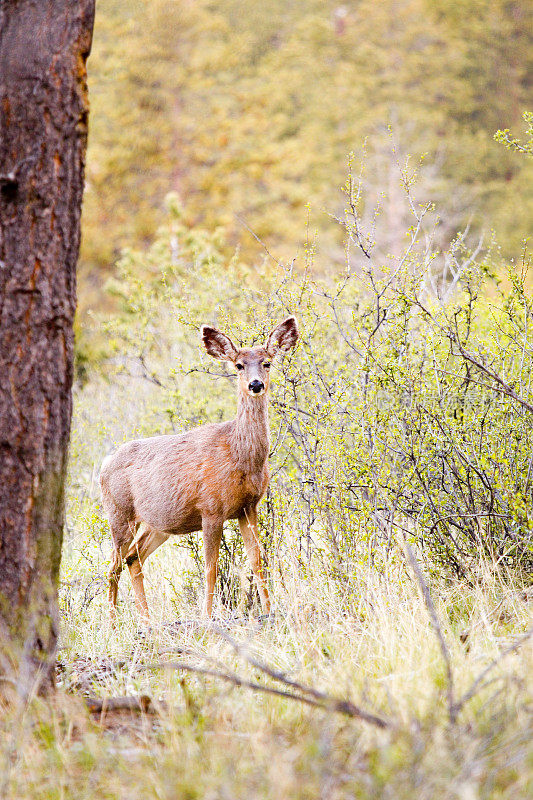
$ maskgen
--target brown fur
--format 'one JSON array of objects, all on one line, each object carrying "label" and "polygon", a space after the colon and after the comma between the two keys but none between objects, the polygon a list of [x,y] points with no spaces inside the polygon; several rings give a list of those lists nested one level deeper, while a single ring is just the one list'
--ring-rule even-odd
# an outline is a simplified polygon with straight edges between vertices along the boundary
[{"label": "brown fur", "polygon": [[[296,321],[291,316],[272,331],[264,346],[237,350],[225,334],[206,326],[201,329],[206,350],[214,357],[231,361],[238,372],[238,406],[236,418],[229,422],[210,424],[179,435],[161,436],[128,442],[104,461],[100,475],[103,502],[113,536],[114,554],[110,574],[109,595],[113,617],[116,609],[118,584],[124,561],[128,565],[135,593],[137,609],[144,618],[149,617],[143,582],[142,566],[147,557],[170,536],[203,530],[206,578],[205,611],[211,616],[218,555],[224,520],[237,518],[260,595],[263,611],[270,612],[270,601],[261,561],[257,527],[257,506],[268,486],[269,427],[267,398],[269,383],[268,363],[280,349],[287,350],[295,344],[298,336]],[[255,381],[256,388],[262,384],[263,388],[255,395],[250,385]]]}]

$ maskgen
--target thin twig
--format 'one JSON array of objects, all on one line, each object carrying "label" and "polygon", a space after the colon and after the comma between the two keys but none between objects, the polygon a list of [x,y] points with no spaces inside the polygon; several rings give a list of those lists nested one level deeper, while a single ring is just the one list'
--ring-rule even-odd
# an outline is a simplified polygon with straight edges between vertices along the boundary
[{"label": "thin twig", "polygon": [[[465,350],[456,337],[454,340],[457,345],[461,356],[466,360],[490,377],[501,387],[500,391],[504,394],[510,397],[532,413],[533,411],[533,405],[519,396],[500,376],[477,359],[472,354]],[[498,387],[491,387],[495,389]]]},{"label": "thin twig", "polygon": [[467,702],[468,703],[482,687],[481,685],[488,673],[495,667],[508,655],[516,650],[529,639],[533,636],[533,624],[527,631],[516,639],[496,657],[490,662],[474,681],[471,686],[454,705],[455,715],[457,716]]},{"label": "thin twig", "polygon": [[451,327],[447,327],[438,322],[433,315],[422,303],[419,298],[415,298],[415,304],[426,316],[443,334],[447,336],[451,343],[456,345],[460,356],[466,361],[494,380],[499,386],[490,388],[497,390],[513,399],[529,411],[533,413],[533,405],[519,396],[504,379],[463,347],[456,332]]},{"label": "thin twig", "polygon": [[447,683],[447,698],[449,718],[452,723],[455,723],[457,715],[456,708],[454,701],[454,693],[453,676],[450,653],[444,637],[438,617],[429,589],[419,565],[407,541],[404,541],[405,550],[418,583],[436,635],[446,667]]},{"label": "thin twig", "polygon": [[[498,385],[494,386],[475,379],[469,375],[467,379],[468,382],[499,393],[505,396],[509,396],[513,399],[519,399],[518,396],[514,397],[510,395],[507,389],[503,388]],[[457,374],[439,367],[435,367],[436,372],[450,376],[459,380],[463,380],[463,376]],[[518,400],[523,406],[527,401]],[[529,409],[529,404],[525,407]]]},{"label": "thin twig", "polygon": [[253,230],[246,222],[243,218],[236,213],[233,214],[235,218],[253,237],[261,246],[269,257],[280,267],[285,268],[283,263],[272,254],[269,250],[265,243]]}]

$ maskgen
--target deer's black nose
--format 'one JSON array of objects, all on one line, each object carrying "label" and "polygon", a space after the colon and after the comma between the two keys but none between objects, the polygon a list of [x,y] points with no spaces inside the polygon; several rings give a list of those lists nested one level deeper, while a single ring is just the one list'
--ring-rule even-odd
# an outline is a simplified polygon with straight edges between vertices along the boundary
[{"label": "deer's black nose", "polygon": [[249,390],[253,392],[253,393],[257,393],[261,392],[264,388],[264,383],[256,379],[255,379],[249,383]]}]

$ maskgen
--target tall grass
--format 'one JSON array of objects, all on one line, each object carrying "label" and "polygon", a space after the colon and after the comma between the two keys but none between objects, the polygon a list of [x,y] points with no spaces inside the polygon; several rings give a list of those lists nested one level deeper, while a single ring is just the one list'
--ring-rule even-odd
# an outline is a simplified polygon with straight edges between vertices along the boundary
[{"label": "tall grass", "polygon": [[[341,580],[330,575],[318,556],[311,560],[304,575],[290,545],[269,564],[277,615],[268,625],[231,613],[219,603],[214,619],[252,654],[297,681],[351,700],[385,718],[390,724],[384,731],[356,720],[164,665],[175,660],[194,667],[207,665],[261,684],[273,684],[214,631],[199,623],[197,598],[190,595],[191,556],[174,545],[163,546],[146,566],[146,584],[154,621],[149,631],[138,629],[129,582],[124,579],[118,628],[110,628],[103,585],[94,579],[107,571],[106,547],[87,563],[72,540],[66,553],[64,569],[72,568],[77,581],[68,610],[64,608],[60,682],[62,692],[51,706],[37,701],[16,720],[3,719],[2,756],[9,759],[5,796],[41,798],[119,797],[124,798],[284,797],[487,798],[527,798],[532,790],[531,751],[532,734],[531,703],[533,654],[530,642],[501,660],[452,725],[447,712],[445,666],[417,583],[398,551],[379,570],[363,564]],[[530,606],[520,588],[485,565],[475,585],[432,583],[432,595],[450,654],[456,695],[466,692],[486,665],[530,624]],[[148,695],[156,701],[157,715],[114,714],[90,719],[79,694],[106,696]]]}]

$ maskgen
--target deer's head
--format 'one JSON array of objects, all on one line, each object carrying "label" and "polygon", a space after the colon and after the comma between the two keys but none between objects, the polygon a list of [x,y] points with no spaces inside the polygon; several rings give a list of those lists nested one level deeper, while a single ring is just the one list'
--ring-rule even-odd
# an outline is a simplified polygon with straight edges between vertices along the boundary
[{"label": "deer's head", "polygon": [[269,388],[269,372],[271,361],[279,351],[287,351],[294,346],[298,338],[298,329],[296,320],[292,315],[271,331],[264,345],[250,348],[236,348],[228,336],[214,328],[204,325],[201,329],[202,339],[208,353],[215,358],[232,362],[237,372],[239,392],[253,396],[259,396],[267,392]]}]

